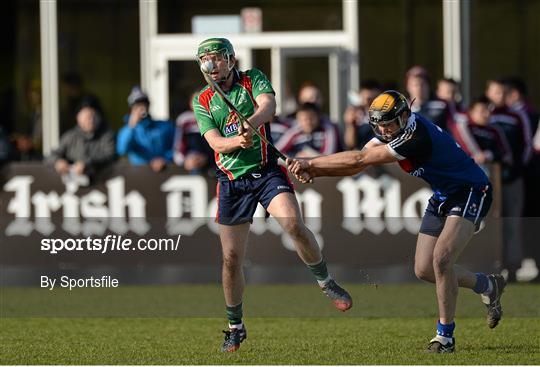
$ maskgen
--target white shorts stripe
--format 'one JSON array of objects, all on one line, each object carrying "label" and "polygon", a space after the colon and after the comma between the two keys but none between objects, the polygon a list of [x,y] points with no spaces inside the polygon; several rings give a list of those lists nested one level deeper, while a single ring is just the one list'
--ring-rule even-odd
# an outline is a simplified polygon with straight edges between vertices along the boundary
[{"label": "white shorts stripe", "polygon": [[487,185],[484,190],[484,193],[480,202],[480,203],[476,217],[474,222],[475,226],[479,218],[481,212],[485,197],[486,197],[487,193],[487,187],[488,189]]},{"label": "white shorts stripe", "polygon": [[464,208],[463,212],[462,217],[465,217],[466,211],[467,213],[468,208],[471,198],[473,192],[473,188],[471,186],[470,195],[469,193],[468,199]]}]

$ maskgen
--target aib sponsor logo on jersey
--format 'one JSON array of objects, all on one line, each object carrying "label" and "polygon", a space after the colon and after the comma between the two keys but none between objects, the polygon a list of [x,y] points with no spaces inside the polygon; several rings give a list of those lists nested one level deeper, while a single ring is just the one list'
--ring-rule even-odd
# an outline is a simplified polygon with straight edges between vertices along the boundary
[{"label": "aib sponsor logo on jersey", "polygon": [[224,131],[226,135],[228,135],[234,133],[238,130],[238,117],[234,111],[231,111],[228,116],[226,121],[226,125]]}]

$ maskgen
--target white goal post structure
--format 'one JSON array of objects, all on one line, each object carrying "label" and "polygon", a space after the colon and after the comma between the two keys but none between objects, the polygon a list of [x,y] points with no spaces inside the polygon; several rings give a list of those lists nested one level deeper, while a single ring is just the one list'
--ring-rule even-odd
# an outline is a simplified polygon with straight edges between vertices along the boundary
[{"label": "white goal post structure", "polygon": [[329,95],[330,116],[335,121],[339,120],[345,106],[345,92],[350,89],[357,89],[359,77],[358,56],[358,21],[357,17],[358,5],[356,1],[342,0],[343,30],[327,31],[292,31],[225,34],[221,33],[209,34],[157,34],[157,0],[140,0],[141,85],[152,97],[152,114],[158,117],[168,117],[169,109],[168,86],[168,61],[195,61],[196,50],[199,42],[208,37],[225,37],[231,40],[238,58],[242,61],[242,69],[248,69],[254,66],[252,62],[252,51],[258,49],[269,49],[271,56],[271,81],[276,93],[279,113],[285,97],[285,83],[286,67],[285,58],[293,56],[328,56]]},{"label": "white goal post structure", "polygon": [[[357,0],[342,0],[343,29],[331,31],[304,31],[216,34],[158,34],[158,0],[139,0],[141,84],[151,97],[153,114],[160,118],[169,118],[168,61],[195,61],[196,46],[203,38],[215,36],[228,37],[232,42],[244,69],[252,67],[252,50],[269,49],[271,57],[271,80],[277,94],[278,113],[285,99],[286,58],[290,57],[311,56],[328,56],[329,95],[330,117],[335,121],[339,121],[346,104],[346,91],[358,89],[360,76],[359,68],[358,5]],[[48,155],[59,143],[58,83],[57,12],[57,0],[40,0],[40,19],[43,113],[43,154]],[[444,75],[462,82],[466,101],[470,83],[469,62],[468,58],[470,13],[468,2],[449,0],[443,0],[444,46]]]}]

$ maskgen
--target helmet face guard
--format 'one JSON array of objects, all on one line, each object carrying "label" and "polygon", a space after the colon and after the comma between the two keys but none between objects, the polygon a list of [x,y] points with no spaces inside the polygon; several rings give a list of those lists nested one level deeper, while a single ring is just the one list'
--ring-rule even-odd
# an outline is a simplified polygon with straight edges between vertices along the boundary
[{"label": "helmet face guard", "polygon": [[[403,119],[403,112],[411,112],[406,98],[400,93],[391,89],[381,94],[374,100],[369,109],[369,123],[376,137],[384,141],[389,142],[393,140],[403,132],[407,124],[407,119]],[[394,124],[397,126],[396,130],[389,133],[382,133],[380,128],[391,125]]]},{"label": "helmet face guard", "polygon": [[198,47],[196,58],[200,67],[202,63],[201,59],[208,55],[221,55],[227,62],[227,67],[230,74],[235,65],[230,58],[235,56],[234,49],[230,41],[224,38],[210,38],[201,42]]},{"label": "helmet face guard", "polygon": [[[393,140],[403,132],[406,126],[407,121],[401,117],[403,116],[399,116],[394,119],[387,121],[381,121],[377,122],[369,121],[371,127],[374,133],[378,138],[383,140],[389,142]],[[379,127],[385,127],[395,123],[398,127],[396,130],[390,133],[382,133]]]}]

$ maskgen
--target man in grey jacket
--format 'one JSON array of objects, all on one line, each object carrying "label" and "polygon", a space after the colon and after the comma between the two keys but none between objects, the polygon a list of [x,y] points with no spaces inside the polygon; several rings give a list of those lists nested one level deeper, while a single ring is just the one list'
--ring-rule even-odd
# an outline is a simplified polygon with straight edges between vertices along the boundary
[{"label": "man in grey jacket", "polygon": [[83,101],[78,110],[76,117],[77,121],[77,125],[64,133],[61,138],[59,147],[51,155],[47,160],[53,164],[56,171],[64,177],[68,175],[93,177],[94,173],[107,164],[113,162],[116,157],[114,132],[107,127],[102,118],[99,107]]}]

